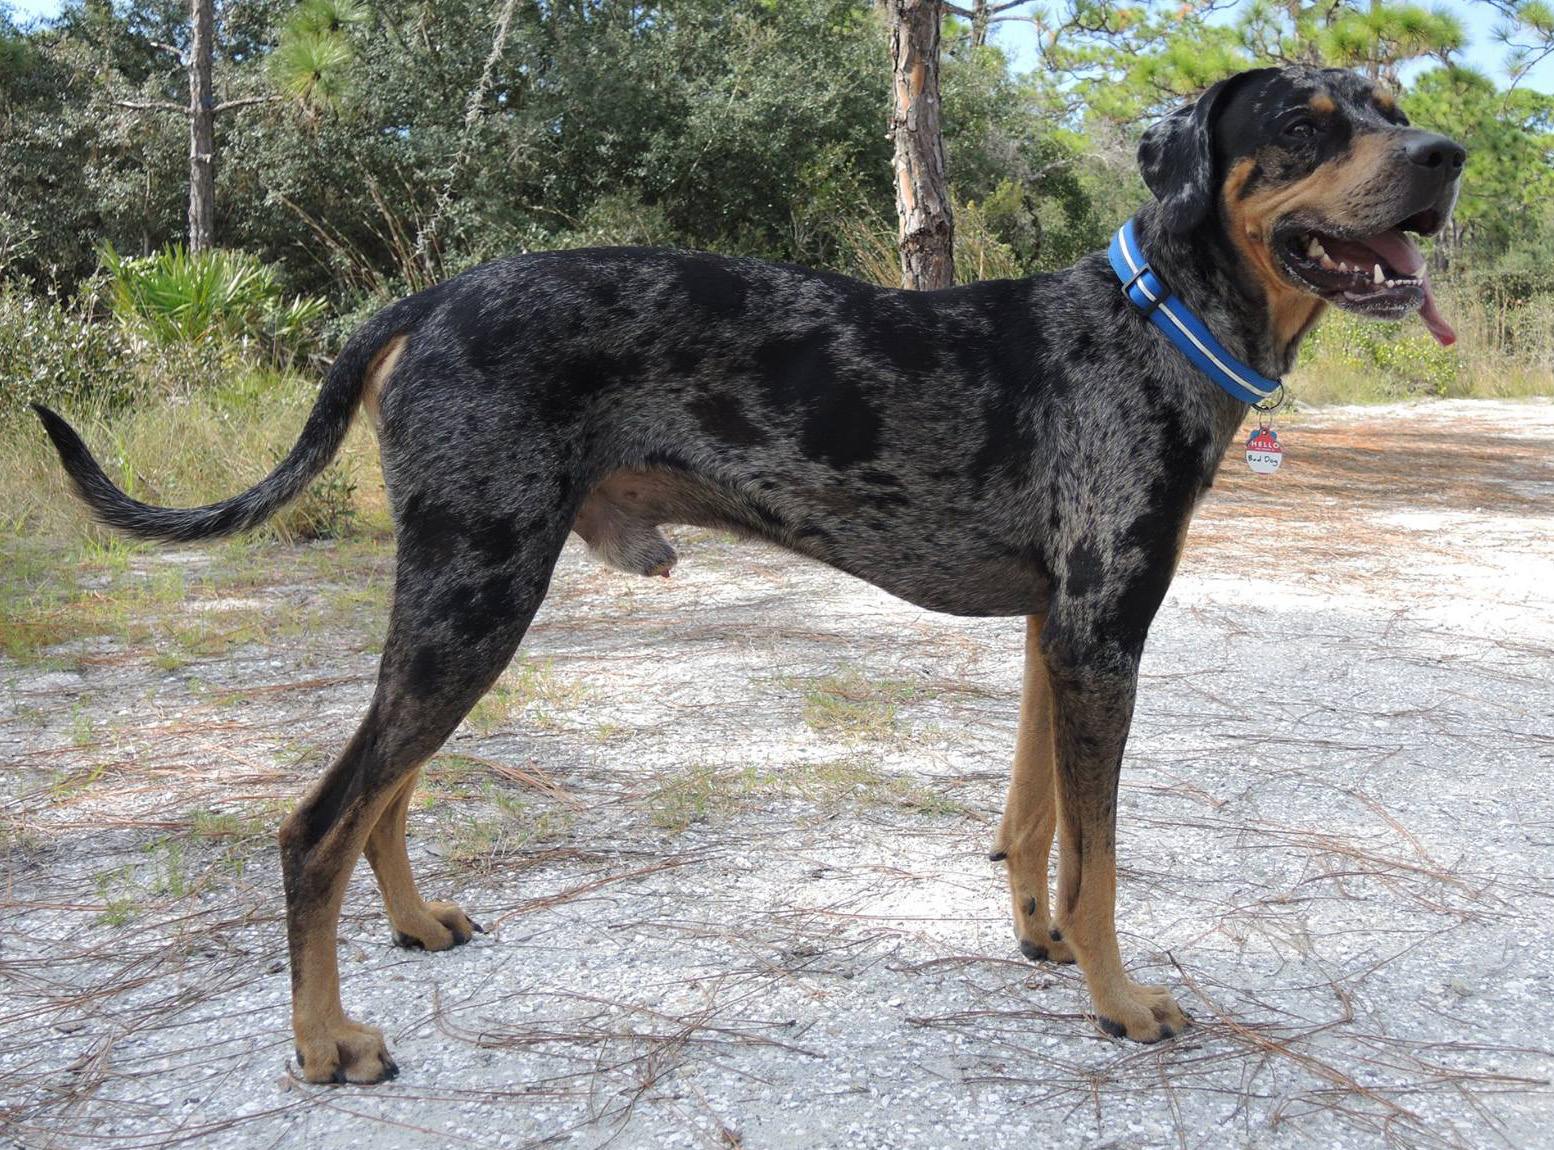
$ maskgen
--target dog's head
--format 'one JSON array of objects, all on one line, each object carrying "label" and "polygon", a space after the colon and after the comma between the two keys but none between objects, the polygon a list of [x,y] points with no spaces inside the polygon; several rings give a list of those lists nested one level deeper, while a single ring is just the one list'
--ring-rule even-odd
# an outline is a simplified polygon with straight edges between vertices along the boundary
[{"label": "dog's head", "polygon": [[1355,72],[1288,68],[1247,71],[1215,84],[1200,99],[1147,129],[1138,155],[1145,182],[1158,200],[1161,227],[1181,235],[1206,226],[1221,228],[1268,299],[1276,324],[1304,330],[1324,302],[1375,318],[1397,320],[1417,310],[1437,340],[1449,344],[1456,337],[1435,308],[1422,257],[1410,235],[1431,236],[1442,230],[1455,203],[1466,152],[1449,138],[1412,128],[1392,96]]}]

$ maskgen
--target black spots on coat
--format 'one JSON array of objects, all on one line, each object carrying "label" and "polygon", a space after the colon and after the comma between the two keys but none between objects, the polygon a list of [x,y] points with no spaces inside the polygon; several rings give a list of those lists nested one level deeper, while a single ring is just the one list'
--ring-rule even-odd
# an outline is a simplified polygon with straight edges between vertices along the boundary
[{"label": "black spots on coat", "polygon": [[[1110,357],[1099,345],[1092,331],[1083,327],[1075,329],[1071,337],[1071,341],[1065,349],[1065,357],[1070,365],[1094,369],[1100,367],[1108,361]],[[1050,411],[1044,414],[1049,418],[1053,418],[1055,411]]]},{"label": "black spots on coat", "polygon": [[868,403],[856,381],[847,375],[834,378],[830,388],[814,396],[805,415],[800,443],[801,449],[810,459],[826,462],[838,470],[871,461],[878,456],[883,422],[877,411]]},{"label": "black spots on coat", "polygon": [[588,293],[593,302],[606,309],[614,309],[620,304],[621,292],[619,286],[611,280],[600,280],[589,284]]},{"label": "black spots on coat", "polygon": [[510,517],[503,515],[483,516],[471,525],[468,542],[473,552],[488,564],[498,564],[506,562],[516,551],[521,541],[518,529]]},{"label": "black spots on coat", "polygon": [[872,461],[878,455],[883,428],[882,418],[865,395],[856,374],[838,372],[833,352],[834,332],[828,328],[819,328],[797,335],[779,337],[758,345],[752,354],[760,385],[768,404],[777,412],[803,412],[799,447],[808,458],[841,469]]},{"label": "black spots on coat", "polygon": [[847,318],[853,323],[864,354],[870,359],[884,365],[905,376],[922,376],[936,371],[941,363],[940,346],[945,337],[941,325],[937,322],[930,302],[913,297],[880,299],[866,296],[850,300],[846,310]]},{"label": "black spots on coat", "polygon": [[488,314],[480,295],[470,285],[449,299],[441,314],[462,351],[464,360],[470,368],[483,375],[500,377],[507,374],[516,348],[522,345],[514,336],[520,325]]},{"label": "black spots on coat", "polygon": [[834,333],[825,328],[818,328],[801,334],[777,337],[757,346],[752,354],[760,385],[769,405],[778,410],[787,410],[804,402],[809,396],[830,390],[834,381],[835,369],[831,352]]},{"label": "black spots on coat", "polygon": [[496,574],[477,582],[461,583],[446,594],[441,612],[456,635],[465,642],[474,643],[500,629],[512,613],[514,582],[508,574]]},{"label": "black spots on coat", "polygon": [[702,311],[722,315],[735,315],[744,311],[748,289],[746,278],[736,273],[729,267],[714,260],[693,258],[679,262],[677,281],[686,301],[693,307]]},{"label": "black spots on coat", "polygon": [[442,668],[442,661],[438,649],[429,645],[418,648],[411,657],[406,671],[405,686],[413,696],[427,699],[436,693],[439,685]]},{"label": "black spots on coat", "polygon": [[578,351],[557,360],[551,368],[545,391],[547,399],[554,404],[557,411],[572,411],[574,401],[588,399],[617,384],[641,378],[645,370],[643,357],[636,351],[606,352],[596,351]]},{"label": "black spots on coat", "polygon": [[1071,549],[1067,557],[1063,588],[1065,594],[1076,598],[1088,595],[1100,589],[1104,581],[1104,568],[1101,554],[1094,545],[1088,542],[1080,542]]},{"label": "black spots on coat", "polygon": [[409,565],[426,567],[434,566],[448,559],[458,543],[466,534],[466,520],[452,507],[443,504],[417,491],[405,500],[398,517],[398,545],[401,556]]},{"label": "black spots on coat", "polygon": [[723,443],[733,446],[758,446],[767,442],[768,436],[765,430],[750,419],[740,402],[729,394],[718,392],[705,392],[690,402],[690,409],[705,433]]},{"label": "black spots on coat", "polygon": [[864,468],[857,473],[857,478],[868,484],[889,488],[899,488],[902,484],[901,477],[893,471],[889,471],[878,468]]},{"label": "black spots on coat", "polygon": [[670,344],[664,351],[664,364],[672,374],[691,379],[707,360],[707,351],[694,343],[680,342]]},{"label": "black spots on coat", "polygon": [[984,439],[970,463],[970,473],[980,488],[996,477],[1015,485],[1023,484],[1029,476],[1034,460],[1036,444],[1029,416],[1023,407],[1000,397],[984,401],[982,416]]}]

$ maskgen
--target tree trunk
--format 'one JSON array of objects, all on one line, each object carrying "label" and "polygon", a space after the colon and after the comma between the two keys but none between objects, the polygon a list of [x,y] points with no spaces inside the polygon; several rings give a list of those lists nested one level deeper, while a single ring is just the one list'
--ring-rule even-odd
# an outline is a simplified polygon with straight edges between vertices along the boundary
[{"label": "tree trunk", "polygon": [[[1372,45],[1367,63],[1366,70],[1368,76],[1373,83],[1379,80],[1381,69],[1381,45],[1379,41]],[[1381,8],[1381,0],[1370,0],[1370,11],[1374,14]]]},{"label": "tree trunk", "polygon": [[214,103],[212,94],[213,0],[192,0],[192,35],[189,67],[190,89],[190,150],[189,154],[190,182],[188,224],[188,243],[191,251],[204,251],[213,245],[214,221]]},{"label": "tree trunk", "polygon": [[899,224],[898,241],[905,289],[929,290],[954,285],[952,204],[949,195],[940,120],[939,55],[941,0],[888,0],[894,91],[892,130]]},{"label": "tree trunk", "polygon": [[991,14],[989,10],[990,0],[974,0],[972,8],[971,27],[971,44],[975,47],[985,46],[988,40]]}]

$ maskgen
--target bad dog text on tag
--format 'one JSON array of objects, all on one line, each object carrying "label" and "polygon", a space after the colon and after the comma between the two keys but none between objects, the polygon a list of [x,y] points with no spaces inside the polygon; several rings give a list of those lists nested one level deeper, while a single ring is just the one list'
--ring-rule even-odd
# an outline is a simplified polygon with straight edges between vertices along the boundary
[{"label": "bad dog text on tag", "polygon": [[1282,462],[1283,452],[1276,433],[1271,426],[1261,426],[1253,430],[1245,445],[1246,460],[1250,469],[1256,474],[1272,474],[1278,470]]}]

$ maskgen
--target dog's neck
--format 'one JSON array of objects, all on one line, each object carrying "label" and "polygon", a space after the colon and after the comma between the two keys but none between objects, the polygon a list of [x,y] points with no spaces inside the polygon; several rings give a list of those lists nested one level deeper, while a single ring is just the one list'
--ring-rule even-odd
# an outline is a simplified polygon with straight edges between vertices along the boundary
[{"label": "dog's neck", "polygon": [[[1292,368],[1301,342],[1312,322],[1302,322],[1295,330],[1281,334],[1275,315],[1275,305],[1251,274],[1241,270],[1241,257],[1217,221],[1212,218],[1185,234],[1170,234],[1159,225],[1157,205],[1151,200],[1134,217],[1143,254],[1164,282],[1211,330],[1227,351],[1262,375],[1278,380]],[[1321,310],[1320,303],[1310,310],[1313,321]]]}]

